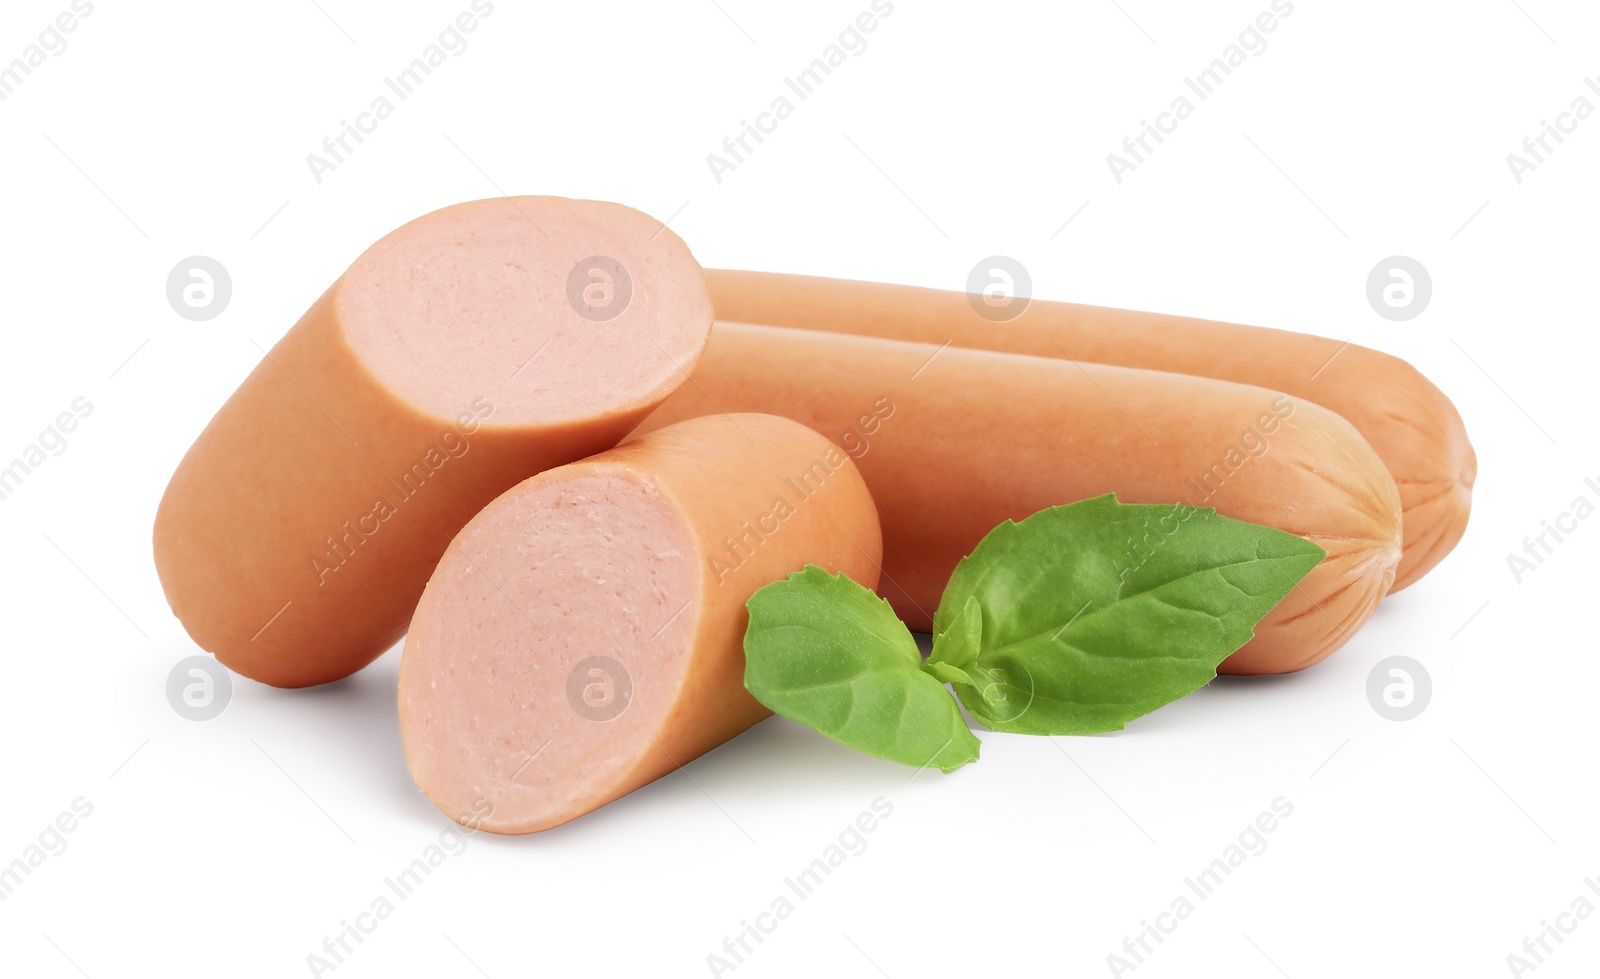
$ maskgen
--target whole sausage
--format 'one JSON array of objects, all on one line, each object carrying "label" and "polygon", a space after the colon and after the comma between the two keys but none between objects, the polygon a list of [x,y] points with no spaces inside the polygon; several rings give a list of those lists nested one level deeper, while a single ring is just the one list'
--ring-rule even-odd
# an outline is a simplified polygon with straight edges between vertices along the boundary
[{"label": "whole sausage", "polygon": [[[1400,557],[1400,504],[1394,482],[1357,430],[1335,413],[1276,391],[1195,376],[837,334],[720,322],[693,377],[640,427],[643,433],[686,418],[728,411],[782,414],[832,437],[855,459],[880,509],[885,553],[879,591],[913,629],[926,630],[953,568],[994,526],[1046,508],[1113,492],[1126,503],[1185,503],[1306,537],[1324,548],[1328,556],[1257,626],[1255,637],[1223,663],[1223,672],[1256,674],[1292,672],[1318,662],[1340,647],[1369,618],[1390,585]],[[1124,567],[1161,542],[1154,532],[1146,541],[1130,541]]]},{"label": "whole sausage", "polygon": [[206,426],[175,471],[153,525],[155,562],[169,605],[196,643],[245,676],[281,687],[335,681],[365,666],[400,638],[430,572],[454,533],[482,506],[529,475],[610,447],[674,389],[702,350],[712,319],[702,273],[682,241],[648,216],[620,205],[526,196],[473,202],[438,210],[401,227],[370,247],[278,342]]},{"label": "whole sausage", "polygon": [[743,687],[746,602],[756,590],[811,563],[875,586],[882,552],[877,513],[855,464],[826,438],[792,421],[767,415],[719,414],[670,426],[591,458],[532,477],[495,500],[460,531],[428,583],[415,615],[401,661],[398,705],[406,756],[416,783],[441,810],[467,825],[509,835],[544,830],[580,816],[672,771],[751,726],[769,714]]},{"label": "whole sausage", "polygon": [[707,270],[711,293],[720,319],[857,334],[1177,372],[1245,383],[1285,392],[1298,401],[1317,403],[1345,417],[1362,433],[1392,474],[1400,493],[1404,514],[1404,554],[1391,591],[1413,584],[1456,546],[1468,523],[1477,462],[1459,413],[1446,395],[1406,361],[1368,348],[1293,332],[1159,314],[1057,302],[1030,301],[1013,320],[998,323],[977,312],[984,300],[964,293],[905,286],[758,272]]}]

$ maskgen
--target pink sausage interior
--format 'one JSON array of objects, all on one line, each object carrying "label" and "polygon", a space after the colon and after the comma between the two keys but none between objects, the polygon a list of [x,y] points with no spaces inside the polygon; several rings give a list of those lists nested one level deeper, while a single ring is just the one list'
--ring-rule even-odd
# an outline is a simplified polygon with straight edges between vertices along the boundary
[{"label": "pink sausage interior", "polygon": [[[681,242],[644,214],[621,206],[551,198],[481,200],[426,215],[375,244],[355,262],[340,285],[339,310],[348,343],[386,385],[429,414],[452,419],[481,397],[495,406],[494,424],[554,424],[585,419],[669,394],[698,356],[711,315],[701,274]],[[573,267],[596,255],[620,264],[590,276],[587,264],[572,289]],[[683,262],[662,263],[663,251],[681,250]]]},{"label": "pink sausage interior", "polygon": [[[472,814],[493,807],[483,826],[496,832],[527,832],[558,824],[609,799],[608,791],[647,753],[682,684],[698,613],[701,568],[694,539],[679,512],[648,481],[625,471],[584,467],[526,482],[495,501],[468,524],[445,555],[417,610],[407,642],[399,685],[406,755],[417,783],[439,807],[449,814]],[[610,663],[583,663],[604,656],[625,670],[626,678]]]}]

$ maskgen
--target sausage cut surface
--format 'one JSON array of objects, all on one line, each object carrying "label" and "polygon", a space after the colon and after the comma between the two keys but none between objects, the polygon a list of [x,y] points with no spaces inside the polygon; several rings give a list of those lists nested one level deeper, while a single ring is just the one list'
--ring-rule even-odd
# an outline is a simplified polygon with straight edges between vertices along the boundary
[{"label": "sausage cut surface", "polygon": [[559,826],[669,772],[743,731],[769,713],[743,688],[745,603],[756,590],[812,563],[874,588],[882,551],[877,514],[856,466],[828,440],[793,421],[766,415],[717,415],[673,425],[588,459],[534,476],[494,501],[468,523],[440,561],[417,608],[401,662],[399,705],[406,756],[417,784],[444,813],[498,833],[526,833]]},{"label": "sausage cut surface", "polygon": [[485,503],[534,473],[611,447],[677,386],[702,351],[712,317],[702,273],[681,240],[648,216],[617,204],[524,197],[470,202],[430,213],[396,230],[369,248],[273,348],[207,425],[178,467],[159,506],[154,529],[155,561],[168,602],[194,641],[236,672],[278,686],[301,686],[337,680],[363,667],[400,638],[430,572],[451,538]]}]

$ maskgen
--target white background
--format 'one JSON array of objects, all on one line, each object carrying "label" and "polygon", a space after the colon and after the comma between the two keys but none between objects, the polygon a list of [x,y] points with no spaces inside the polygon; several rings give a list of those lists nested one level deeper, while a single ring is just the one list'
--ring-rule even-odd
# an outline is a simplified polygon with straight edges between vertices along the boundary
[{"label": "white background", "polygon": [[[926,3],[901,0],[851,59],[719,185],[705,159],[867,7],[867,0],[526,4],[503,0],[454,56],[319,185],[305,160],[467,6],[467,2],[100,3],[53,56],[0,104],[0,457],[9,462],[79,395],[94,413],[0,508],[5,679],[0,705],[0,864],[13,860],[78,796],[94,811],[0,907],[0,950],[7,976],[290,976],[450,824],[411,785],[400,750],[393,693],[398,649],[345,683],[286,692],[238,679],[227,712],[204,724],[179,718],[163,693],[169,669],[196,650],[167,610],[150,560],[150,526],[163,485],[193,437],[260,356],[368,243],[423,211],[507,191],[617,200],[668,219],[704,263],[962,288],[975,261],[998,252],[1025,262],[1037,296],[1282,326],[1374,346],[1410,359],[1458,403],[1482,462],[1471,527],[1460,548],[1323,666],[1285,678],[1223,680],[1111,737],[1045,739],[984,733],[983,761],[946,777],[879,762],[773,719],[675,774],[563,829],[527,838],[473,837],[330,975],[712,975],[707,960],[879,795],[893,815],[732,974],[738,976],[1111,975],[1107,960],[1279,795],[1294,812],[1131,976],[1506,976],[1507,957],[1600,876],[1593,830],[1598,520],[1588,521],[1518,585],[1505,559],[1600,476],[1593,426],[1598,119],[1590,119],[1519,186],[1505,157],[1581,94],[1600,65],[1600,10],[1578,2],[1301,0],[1255,56],[1119,186],[1104,159],[1267,7],[1267,0]],[[1380,319],[1364,297],[1368,270],[1393,254],[1415,256],[1433,273],[1432,305],[1408,324]],[[178,318],[163,293],[169,270],[190,254],[218,258],[233,274],[232,305],[207,324]],[[1427,664],[1434,700],[1415,721],[1381,719],[1364,693],[1373,664],[1400,653]],[[0,64],[20,54],[68,0],[8,0],[0,14]],[[1600,955],[1600,915],[1581,922],[1536,976],[1592,976]]]}]

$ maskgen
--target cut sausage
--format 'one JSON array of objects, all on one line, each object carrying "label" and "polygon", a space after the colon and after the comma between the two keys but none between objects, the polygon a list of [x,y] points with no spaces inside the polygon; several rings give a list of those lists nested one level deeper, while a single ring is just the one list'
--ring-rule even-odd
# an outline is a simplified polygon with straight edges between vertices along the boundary
[{"label": "cut sausage", "polygon": [[905,286],[757,272],[708,270],[708,280],[719,319],[857,334],[1177,372],[1257,385],[1321,405],[1345,417],[1364,435],[1397,482],[1404,510],[1404,554],[1391,591],[1408,586],[1437,564],[1460,541],[1468,520],[1477,461],[1459,414],[1447,396],[1404,360],[1360,346],[1291,332],[1166,315],[1056,302],[1030,301],[1015,319],[998,323],[978,313],[969,294]]},{"label": "cut sausage", "polygon": [[168,602],[194,641],[238,673],[280,687],[336,681],[364,666],[400,638],[429,574],[454,533],[492,498],[534,473],[611,447],[681,382],[703,348],[712,317],[701,271],[680,239],[645,214],[613,204],[525,196],[460,204],[418,218],[371,246],[272,349],[200,434],[172,477],[155,519],[154,558]]},{"label": "cut sausage", "polygon": [[[764,411],[792,418],[834,438],[856,461],[879,506],[884,535],[883,594],[912,628],[926,630],[952,570],[992,528],[1045,508],[1114,492],[1125,503],[1186,503],[1307,537],[1329,554],[1257,627],[1256,636],[1223,664],[1224,673],[1283,673],[1307,667],[1335,651],[1369,618],[1390,584],[1400,557],[1400,509],[1395,484],[1372,450],[1348,421],[1323,408],[1267,389],[1194,376],[870,338],[719,322],[694,377],[645,422],[640,431],[719,411]],[[1154,528],[1145,540],[1129,542],[1124,567],[1160,545],[1163,536]]]},{"label": "cut sausage", "polygon": [[745,603],[756,590],[812,563],[872,587],[877,583],[881,541],[876,511],[855,464],[826,438],[791,421],[767,415],[716,415],[674,425],[591,458],[532,477],[491,503],[459,533],[431,578],[416,611],[400,665],[399,706],[406,757],[417,785],[446,815],[496,833],[529,833],[565,823],[666,774],[741,732],[770,713],[743,689]]}]

